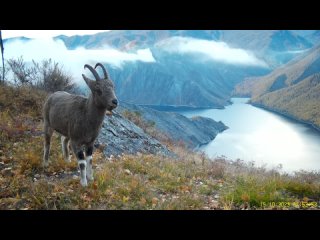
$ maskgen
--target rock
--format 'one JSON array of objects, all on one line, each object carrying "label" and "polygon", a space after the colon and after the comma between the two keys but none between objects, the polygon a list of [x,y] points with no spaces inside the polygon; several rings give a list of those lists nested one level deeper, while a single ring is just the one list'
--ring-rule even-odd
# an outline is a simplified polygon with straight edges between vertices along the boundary
[{"label": "rock", "polygon": [[101,170],[102,168],[102,167],[98,165],[96,168],[96,170]]},{"label": "rock", "polygon": [[210,209],[218,209],[219,208],[219,204],[218,201],[214,200],[211,200],[210,205]]},{"label": "rock", "polygon": [[132,174],[130,170],[128,169],[126,169],[124,170],[125,174],[130,175]]},{"label": "rock", "polygon": [[0,170],[4,168],[5,168],[5,163],[4,162],[0,162]]},{"label": "rock", "polygon": [[112,155],[115,156],[120,156],[123,154],[135,154],[139,152],[146,154],[158,154],[166,156],[174,156],[174,154],[169,151],[166,146],[165,146],[155,139],[146,134],[143,130],[130,121],[126,119],[120,114],[116,111],[113,111],[113,116],[106,116],[103,123],[104,127],[103,126],[96,141],[94,146],[99,146],[102,144],[106,144],[106,146],[103,150],[103,153],[108,157]]},{"label": "rock", "polygon": [[1,174],[6,177],[13,176],[14,174],[12,172],[12,168],[10,167],[6,167],[8,168],[3,168],[5,169],[1,170]]},{"label": "rock", "polygon": [[158,198],[154,197],[152,199],[152,205],[154,208],[157,204],[159,200]]},{"label": "rock", "polygon": [[213,140],[219,132],[221,132],[228,128],[221,122],[217,122],[209,118],[197,117],[190,119],[178,113],[162,112],[149,108],[121,102],[119,106],[115,112],[114,110],[112,115],[106,116],[103,122],[103,125],[94,146],[105,154],[106,157],[113,156],[120,156],[123,154],[153,154],[173,157],[176,155],[169,151],[167,147],[154,138],[148,135],[139,127],[121,115],[126,110],[140,112],[145,121],[155,123],[155,128],[159,131],[159,135],[163,134],[168,136],[175,141],[183,141],[189,149],[194,149]]},{"label": "rock", "polygon": [[215,195],[214,196],[215,199],[219,199],[219,195],[217,194]]},{"label": "rock", "polygon": [[35,174],[34,177],[36,178],[40,178],[41,177],[40,174]]},{"label": "rock", "polygon": [[214,139],[217,134],[229,128],[221,122],[217,122],[210,118],[200,117],[188,118],[178,113],[174,112],[170,112],[158,111],[154,109],[148,107],[142,106],[121,102],[118,111],[121,113],[127,110],[140,112],[143,119],[148,122],[154,122],[157,130],[163,133],[168,136],[175,141],[183,141],[186,145],[188,147],[192,149],[197,147],[208,143]]}]

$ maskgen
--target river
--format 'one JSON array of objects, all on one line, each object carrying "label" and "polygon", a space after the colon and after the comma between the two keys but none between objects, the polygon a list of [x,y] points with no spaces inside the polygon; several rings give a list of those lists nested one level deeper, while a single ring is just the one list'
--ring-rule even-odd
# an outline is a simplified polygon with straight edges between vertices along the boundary
[{"label": "river", "polygon": [[228,106],[224,109],[206,109],[184,110],[174,110],[188,117],[197,116],[209,117],[217,121],[221,121],[230,128],[219,134],[213,141],[206,145],[200,147],[200,150],[204,151],[208,156],[213,157],[224,156],[229,159],[233,160],[240,159],[246,161],[254,161],[257,166],[265,165],[268,169],[282,165],[282,170],[288,172],[292,172],[300,170],[320,170],[320,132],[307,125],[266,110],[245,103],[250,99],[246,98],[231,98],[233,104]]}]

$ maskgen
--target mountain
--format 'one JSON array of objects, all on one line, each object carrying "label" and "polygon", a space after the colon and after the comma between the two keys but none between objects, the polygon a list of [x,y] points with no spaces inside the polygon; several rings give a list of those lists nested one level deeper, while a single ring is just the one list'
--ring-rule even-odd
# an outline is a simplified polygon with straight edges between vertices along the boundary
[{"label": "mountain", "polygon": [[313,33],[316,31],[294,30],[296,31],[288,30],[114,30],[107,32],[103,32],[91,35],[78,36],[78,35],[69,37],[62,35],[55,37],[55,39],[59,39],[63,41],[69,49],[74,49],[79,46],[82,46],[86,48],[99,48],[108,45],[118,49],[128,50],[151,47],[156,43],[170,37],[190,37],[200,39],[219,41],[225,42],[233,47],[241,48],[253,51],[257,53],[271,51],[277,51],[300,50],[312,47],[312,44],[304,37]]},{"label": "mountain", "polygon": [[181,37],[190,37],[203,39],[210,40],[219,40],[221,35],[221,31],[217,30],[112,30],[114,31],[103,32],[91,35],[87,35],[81,36],[78,35],[69,37],[62,35],[55,37],[55,39],[59,39],[63,41],[69,49],[76,49],[79,45],[89,49],[92,48],[100,48],[106,45],[108,45],[121,50],[131,50],[141,48],[145,48],[153,46],[156,43],[167,38],[180,36]]},{"label": "mountain", "polygon": [[309,40],[308,37],[308,36],[313,34],[313,33],[317,31],[318,30],[288,30],[291,32],[295,34],[305,38]]},{"label": "mountain", "polygon": [[235,65],[212,61],[202,62],[198,57],[186,54],[174,53],[165,51],[157,45],[160,41],[173,37],[191,37],[195,39],[214,40],[218,41],[221,37],[223,32],[216,30],[148,30],[135,31],[131,30],[127,31],[112,31],[93,35],[68,37],[64,36],[59,36],[55,39],[62,39],[70,50],[81,46],[92,49],[98,49],[107,44],[119,50],[129,52],[134,52],[140,49],[149,48],[156,62],[149,63],[140,61],[132,62],[127,62],[120,68],[107,64],[110,74],[115,82],[118,96],[120,100],[137,104],[164,105],[181,105],[199,107],[207,107],[222,108],[228,104],[234,85],[240,82],[246,77],[267,74],[271,69],[259,66],[255,66]]},{"label": "mountain", "polygon": [[98,33],[93,35],[75,36],[67,37],[62,35],[55,38],[63,41],[68,49],[75,49],[79,47],[90,49],[102,49],[107,45],[121,52],[136,54],[142,49],[147,49],[152,55],[154,62],[132,61],[124,61],[120,67],[112,65],[102,61],[107,67],[116,86],[118,96],[120,100],[137,104],[160,105],[176,105],[185,106],[222,108],[230,103],[229,99],[235,86],[247,77],[260,76],[270,73],[274,67],[286,62],[306,49],[312,47],[312,43],[301,36],[287,30],[244,31],[224,30],[121,30]]},{"label": "mountain", "polygon": [[320,42],[320,30],[316,30],[316,31],[309,35],[308,34],[308,38],[309,38],[311,42],[315,43],[315,44]]},{"label": "mountain", "polygon": [[314,45],[315,37],[312,36],[317,30],[114,30],[112,31],[99,33],[92,35],[78,36],[78,35],[69,37],[61,35],[55,38],[63,41],[69,49],[74,49],[80,46],[90,49],[95,48],[101,48],[107,45],[121,50],[132,51],[142,48],[148,48],[152,47],[159,41],[173,37],[187,37],[224,42],[233,47],[249,50],[260,58],[264,59],[271,67],[276,67],[291,60],[302,50],[310,48]]},{"label": "mountain", "polygon": [[258,106],[264,107],[271,110],[278,112],[285,115],[310,124],[319,129],[320,131],[320,72],[311,75],[299,83],[277,91],[266,94],[252,100],[252,104]]},{"label": "mountain", "polygon": [[27,42],[33,39],[25,37],[13,37],[11,38],[3,39],[3,44],[4,44],[15,41]]},{"label": "mountain", "polygon": [[146,63],[142,62],[128,63],[121,69],[108,66],[109,71],[115,83],[119,98],[123,101],[137,104],[160,105],[182,105],[198,107],[208,107],[221,108],[229,103],[231,92],[235,84],[239,82],[244,78],[248,76],[268,73],[267,69],[256,67],[242,67],[217,63],[210,63],[204,64],[185,57],[178,54],[171,54],[154,51],[154,55],[157,60],[157,63]]},{"label": "mountain", "polygon": [[[62,35],[55,38],[63,41],[69,49],[74,49],[80,46],[90,49],[98,49],[108,45],[119,50],[133,53],[140,49],[149,48],[156,62],[148,63],[139,61],[135,62],[127,62],[121,69],[108,64],[108,68],[116,86],[120,100],[137,104],[162,105],[172,105],[222,108],[228,104],[234,86],[250,76],[260,76],[269,73],[273,67],[288,61],[305,49],[312,47],[312,43],[293,32],[286,30],[259,30],[255,31],[219,30],[121,30],[98,33],[93,35],[67,37]],[[160,46],[162,41],[174,37],[180,37],[220,42],[224,42],[231,47],[244,49],[266,62],[271,68],[259,66],[252,66],[237,64],[229,64],[217,61],[202,61],[200,57],[188,54],[164,51]]]},{"label": "mountain", "polygon": [[220,39],[230,44],[230,46],[235,47],[247,49],[252,51],[259,57],[263,59],[272,67],[276,67],[282,64],[286,63],[295,57],[300,53],[299,51],[307,49],[312,47],[313,45],[310,41],[294,32],[287,30],[235,30],[231,31],[224,31]]},{"label": "mountain", "polygon": [[236,86],[235,95],[247,95],[252,96],[251,102],[255,105],[267,108],[306,122],[311,124],[316,127],[320,128],[320,44],[306,53],[298,57],[282,67],[276,69],[268,75],[257,78],[250,78]]},{"label": "mountain", "polygon": [[320,71],[320,44],[309,51],[299,56],[291,61],[285,65],[276,69],[269,74],[265,76],[259,77],[251,77],[246,79],[241,83],[236,86],[236,91],[235,91],[237,95],[248,95],[254,98],[265,94],[271,92],[296,84],[303,80],[307,77],[311,75]]},{"label": "mountain", "polygon": [[220,40],[224,41],[235,47],[243,48],[257,52],[280,51],[299,50],[309,48],[313,45],[309,41],[294,32],[287,30],[231,30],[225,30],[222,34]]}]

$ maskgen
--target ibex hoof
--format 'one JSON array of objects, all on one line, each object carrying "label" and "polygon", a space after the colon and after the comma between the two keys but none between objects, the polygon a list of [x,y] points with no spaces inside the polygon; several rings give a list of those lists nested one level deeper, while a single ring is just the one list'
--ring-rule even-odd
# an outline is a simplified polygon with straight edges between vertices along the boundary
[{"label": "ibex hoof", "polygon": [[86,179],[82,180],[81,178],[80,183],[83,187],[86,187],[88,184]]},{"label": "ibex hoof", "polygon": [[92,176],[87,176],[87,180],[89,181],[93,181],[94,179],[94,177]]}]

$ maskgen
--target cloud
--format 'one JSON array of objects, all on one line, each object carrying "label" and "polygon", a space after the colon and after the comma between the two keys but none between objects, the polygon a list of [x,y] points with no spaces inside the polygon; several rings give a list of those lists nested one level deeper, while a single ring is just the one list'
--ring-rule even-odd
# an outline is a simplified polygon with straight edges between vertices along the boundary
[{"label": "cloud", "polygon": [[84,64],[88,63],[92,65],[98,62],[108,63],[115,67],[121,67],[126,62],[142,61],[145,62],[156,62],[150,50],[151,49],[141,49],[134,53],[123,52],[112,48],[108,46],[103,47],[103,49],[90,49],[78,48],[74,50],[68,50],[63,41],[50,39],[36,39],[28,41],[15,40],[5,43],[4,48],[4,55],[6,59],[22,57],[27,62],[34,60],[37,62],[50,58],[55,61],[63,64],[65,70],[71,72],[74,77],[75,81],[82,84],[83,82],[81,75],[84,72],[87,76],[91,76],[90,72],[83,69]]},{"label": "cloud", "polygon": [[267,67],[267,64],[263,61],[259,59],[251,52],[243,49],[237,48],[232,48],[228,46],[225,42],[219,42],[200,39],[191,38],[187,37],[173,37],[161,41],[156,44],[156,46],[168,52],[184,54],[190,54],[197,55],[198,58],[200,55],[206,60],[212,60],[225,63],[239,65],[247,65],[256,66]]}]

